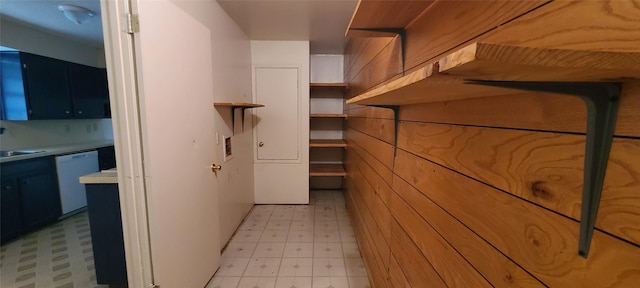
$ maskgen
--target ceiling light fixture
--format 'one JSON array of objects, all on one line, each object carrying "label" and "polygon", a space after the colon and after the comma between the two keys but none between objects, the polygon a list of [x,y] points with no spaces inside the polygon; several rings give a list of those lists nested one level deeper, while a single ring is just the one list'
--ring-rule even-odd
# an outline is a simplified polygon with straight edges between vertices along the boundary
[{"label": "ceiling light fixture", "polygon": [[77,24],[82,24],[86,22],[97,14],[95,12],[89,9],[83,7],[72,5],[64,4],[58,5],[58,10],[62,12],[65,17],[69,20]]}]

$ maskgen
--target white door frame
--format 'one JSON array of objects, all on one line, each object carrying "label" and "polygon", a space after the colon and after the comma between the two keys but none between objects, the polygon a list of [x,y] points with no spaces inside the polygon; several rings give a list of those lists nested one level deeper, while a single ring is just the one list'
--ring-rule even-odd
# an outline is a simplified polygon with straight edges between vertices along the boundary
[{"label": "white door frame", "polygon": [[127,17],[132,9],[132,3],[128,0],[101,0],[104,43],[108,77],[114,136],[118,174],[118,180],[128,281],[129,287],[153,287],[154,284],[149,234],[146,187],[143,159],[140,113],[137,85],[134,49],[134,35],[127,34]]}]

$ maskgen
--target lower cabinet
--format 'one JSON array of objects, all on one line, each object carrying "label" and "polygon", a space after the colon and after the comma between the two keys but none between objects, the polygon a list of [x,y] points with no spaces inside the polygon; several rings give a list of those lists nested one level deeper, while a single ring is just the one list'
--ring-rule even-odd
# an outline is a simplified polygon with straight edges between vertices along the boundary
[{"label": "lower cabinet", "polygon": [[57,219],[61,214],[60,199],[58,190],[51,187],[57,187],[57,180],[55,172],[51,173],[47,170],[42,170],[29,175],[19,176],[17,180],[21,198],[23,223],[25,227],[39,227]]},{"label": "lower cabinet", "polygon": [[55,166],[53,157],[40,157],[40,158],[2,163],[0,166],[2,186],[0,197],[0,216],[1,220],[0,227],[0,241],[4,243],[26,233],[56,221],[61,214],[61,208]]},{"label": "lower cabinet", "polygon": [[88,209],[93,249],[96,274],[96,280],[98,284],[121,285],[127,284],[127,277],[125,256],[120,204],[118,188],[118,184],[86,184],[87,205]]},{"label": "lower cabinet", "polygon": [[[3,243],[8,240],[18,237],[24,229],[22,214],[20,195],[18,188],[17,182],[15,177],[2,177],[1,182],[2,187],[0,197],[0,226],[1,230],[0,232],[1,242]],[[3,167],[3,172],[5,172]]]}]

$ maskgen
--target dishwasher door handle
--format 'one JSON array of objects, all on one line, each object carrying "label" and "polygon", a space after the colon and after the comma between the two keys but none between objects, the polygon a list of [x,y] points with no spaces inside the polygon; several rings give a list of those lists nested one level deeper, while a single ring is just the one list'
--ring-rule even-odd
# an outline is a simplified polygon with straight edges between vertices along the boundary
[{"label": "dishwasher door handle", "polygon": [[70,158],[74,159],[85,158],[89,155],[85,153],[81,153],[83,154],[74,155]]}]

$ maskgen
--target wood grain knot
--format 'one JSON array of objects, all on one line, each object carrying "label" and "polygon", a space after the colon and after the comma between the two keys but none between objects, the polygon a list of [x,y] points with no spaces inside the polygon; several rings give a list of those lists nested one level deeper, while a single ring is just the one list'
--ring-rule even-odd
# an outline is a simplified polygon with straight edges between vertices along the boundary
[{"label": "wood grain knot", "polygon": [[548,182],[542,181],[536,181],[531,184],[531,190],[534,196],[545,200],[549,200],[553,198],[553,193],[551,193],[545,185]]},{"label": "wood grain knot", "polygon": [[513,283],[513,277],[511,273],[510,272],[506,272],[508,273],[505,275],[505,279],[507,282],[508,283]]},{"label": "wood grain knot", "polygon": [[548,253],[554,252],[550,250],[552,243],[550,236],[547,232],[540,227],[535,225],[528,225],[525,229],[525,236],[527,240],[529,249],[527,249],[528,255],[532,259],[537,259],[534,261],[541,261],[546,262],[553,256]]},{"label": "wood grain knot", "polygon": [[532,244],[536,247],[540,247],[540,243],[539,240],[535,239],[532,239]]}]

